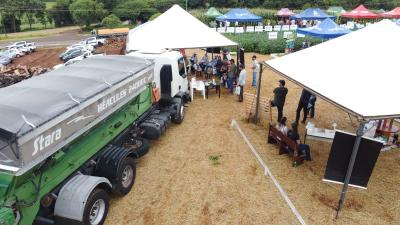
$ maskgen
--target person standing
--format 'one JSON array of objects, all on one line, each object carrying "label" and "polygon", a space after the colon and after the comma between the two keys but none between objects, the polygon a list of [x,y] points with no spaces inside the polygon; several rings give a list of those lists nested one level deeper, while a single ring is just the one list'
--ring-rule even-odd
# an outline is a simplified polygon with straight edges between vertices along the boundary
[{"label": "person standing", "polygon": [[256,87],[257,85],[257,78],[258,74],[260,71],[260,66],[257,60],[256,59],[256,55],[253,55],[252,60],[252,68],[253,72],[252,83],[252,87]]},{"label": "person standing", "polygon": [[274,107],[276,106],[278,110],[278,117],[277,121],[280,122],[283,116],[283,109],[285,102],[286,96],[288,92],[288,90],[285,86],[285,81],[283,80],[279,80],[279,87],[275,88],[273,92],[274,94],[274,99],[275,100],[271,101],[271,106]]},{"label": "person standing", "polygon": [[314,118],[315,114],[315,104],[317,99],[315,95],[311,95],[308,106],[307,110],[307,114],[310,114],[310,118]]},{"label": "person standing", "polygon": [[243,64],[240,64],[239,67],[240,72],[238,80],[238,85],[240,89],[239,98],[239,102],[243,102],[243,97],[244,87],[246,79],[246,71]]},{"label": "person standing", "polygon": [[223,62],[220,55],[218,55],[216,64],[215,66],[217,74],[218,77],[222,77],[222,72]]},{"label": "person standing", "polygon": [[296,112],[296,123],[298,124],[300,117],[300,113],[302,109],[303,111],[303,118],[302,123],[305,123],[307,116],[307,110],[311,95],[312,94],[308,91],[304,89],[303,90],[301,94],[300,98]]},{"label": "person standing", "polygon": [[236,65],[234,59],[231,59],[230,61],[230,65],[228,73],[228,84],[230,91],[231,94],[233,94],[234,86],[234,81],[236,77],[237,66]]}]

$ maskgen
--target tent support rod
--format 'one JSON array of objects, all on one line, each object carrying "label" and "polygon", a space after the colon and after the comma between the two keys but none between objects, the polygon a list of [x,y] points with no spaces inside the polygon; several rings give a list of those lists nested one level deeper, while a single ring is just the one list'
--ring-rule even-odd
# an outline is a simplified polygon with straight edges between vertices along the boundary
[{"label": "tent support rod", "polygon": [[336,220],[338,218],[340,210],[344,207],[343,206],[346,194],[350,180],[354,165],[355,161],[359,148],[362,137],[364,133],[364,127],[367,121],[364,120],[360,121],[359,126],[356,133],[356,139],[353,148],[349,163],[346,174],[344,182],[341,193],[340,199],[338,205],[336,216]]},{"label": "tent support rod", "polygon": [[240,57],[239,53],[240,55],[240,49],[238,44],[237,47],[237,57],[236,61],[237,65],[236,70],[237,68],[236,74],[239,74],[239,70],[240,60],[239,61]]},{"label": "tent support rod", "polygon": [[261,85],[261,81],[263,70],[263,65],[264,64],[260,63],[260,70],[258,78],[257,88],[256,97],[256,108],[254,122],[256,125],[258,122],[258,113],[259,109],[260,93]]}]

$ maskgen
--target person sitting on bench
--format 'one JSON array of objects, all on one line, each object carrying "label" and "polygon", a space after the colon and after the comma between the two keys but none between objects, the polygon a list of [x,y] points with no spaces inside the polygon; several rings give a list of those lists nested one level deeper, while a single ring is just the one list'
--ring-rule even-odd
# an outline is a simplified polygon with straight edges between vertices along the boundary
[{"label": "person sitting on bench", "polygon": [[300,137],[298,131],[298,124],[295,122],[291,124],[292,129],[287,132],[287,136],[292,140],[297,142],[299,151],[299,155],[309,161],[311,161],[312,160],[311,153],[309,145],[305,144],[301,144]]},{"label": "person sitting on bench", "polygon": [[286,136],[287,136],[288,130],[288,129],[286,125],[287,118],[286,117],[282,117],[280,121],[277,123],[275,127],[282,133]]}]

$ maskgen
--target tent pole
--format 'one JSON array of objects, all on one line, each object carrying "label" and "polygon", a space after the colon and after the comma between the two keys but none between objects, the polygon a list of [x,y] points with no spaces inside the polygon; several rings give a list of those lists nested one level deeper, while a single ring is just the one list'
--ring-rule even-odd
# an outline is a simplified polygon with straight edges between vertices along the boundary
[{"label": "tent pole", "polygon": [[238,74],[239,72],[239,68],[240,60],[239,62],[240,56],[239,57],[240,52],[240,48],[238,44],[237,47],[237,62],[236,60],[237,65],[236,69],[237,69],[236,73]]},{"label": "tent pole", "polygon": [[256,99],[256,109],[254,123],[257,124],[258,122],[258,114],[259,108],[260,94],[261,84],[261,80],[263,69],[263,65],[262,63],[258,63],[260,64],[260,68],[258,80],[257,86]]},{"label": "tent pole", "polygon": [[340,210],[342,209],[344,202],[349,183],[353,169],[355,161],[359,148],[362,137],[364,133],[364,127],[367,121],[363,120],[359,122],[359,126],[356,133],[356,139],[353,148],[349,163],[346,174],[344,182],[341,193],[340,199],[338,205],[336,216],[336,220],[338,218]]}]

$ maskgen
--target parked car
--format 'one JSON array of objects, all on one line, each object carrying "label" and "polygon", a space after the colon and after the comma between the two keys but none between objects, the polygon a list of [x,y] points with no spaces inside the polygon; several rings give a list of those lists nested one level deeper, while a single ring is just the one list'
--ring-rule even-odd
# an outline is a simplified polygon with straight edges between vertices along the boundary
[{"label": "parked car", "polygon": [[94,49],[94,47],[90,45],[88,45],[81,43],[77,43],[79,44],[70,45],[72,46],[67,47],[67,50],[77,48],[83,48],[87,50],[92,52]]},{"label": "parked car", "polygon": [[86,45],[90,45],[94,47],[97,47],[105,44],[106,40],[107,39],[94,37],[90,37],[88,38],[83,41]]},{"label": "parked car", "polygon": [[10,64],[12,61],[12,59],[6,56],[0,56],[0,66],[4,66]]},{"label": "parked car", "polygon": [[[11,45],[7,46],[8,49],[16,48],[17,49],[22,53],[27,54],[31,53],[34,50],[30,47],[27,46],[31,44],[31,43],[24,41],[20,41],[16,42]],[[32,43],[33,45],[35,44],[33,43]],[[35,48],[36,50],[36,45]]]},{"label": "parked car", "polygon": [[88,51],[84,53],[84,54],[71,59],[64,63],[60,64],[54,66],[53,69],[57,69],[62,67],[71,65],[86,58],[102,56],[106,55],[104,54],[92,54],[92,53]]},{"label": "parked car", "polygon": [[24,54],[22,53],[17,49],[15,48],[11,48],[13,49],[9,49],[5,52],[7,52],[11,58],[17,58],[22,56]]},{"label": "parked car", "polygon": [[37,47],[36,46],[34,42],[29,42],[31,43],[27,43],[26,46],[29,50],[30,49],[31,52],[35,52]]},{"label": "parked car", "polygon": [[62,57],[62,59],[65,63],[66,62],[69,60],[79,56],[84,55],[87,51],[80,49],[71,49],[71,51],[70,51],[65,55]]},{"label": "parked car", "polygon": [[8,50],[2,50],[4,51],[0,51],[0,56],[5,56],[11,59],[17,58],[16,57],[16,56],[15,52],[11,52]]}]

